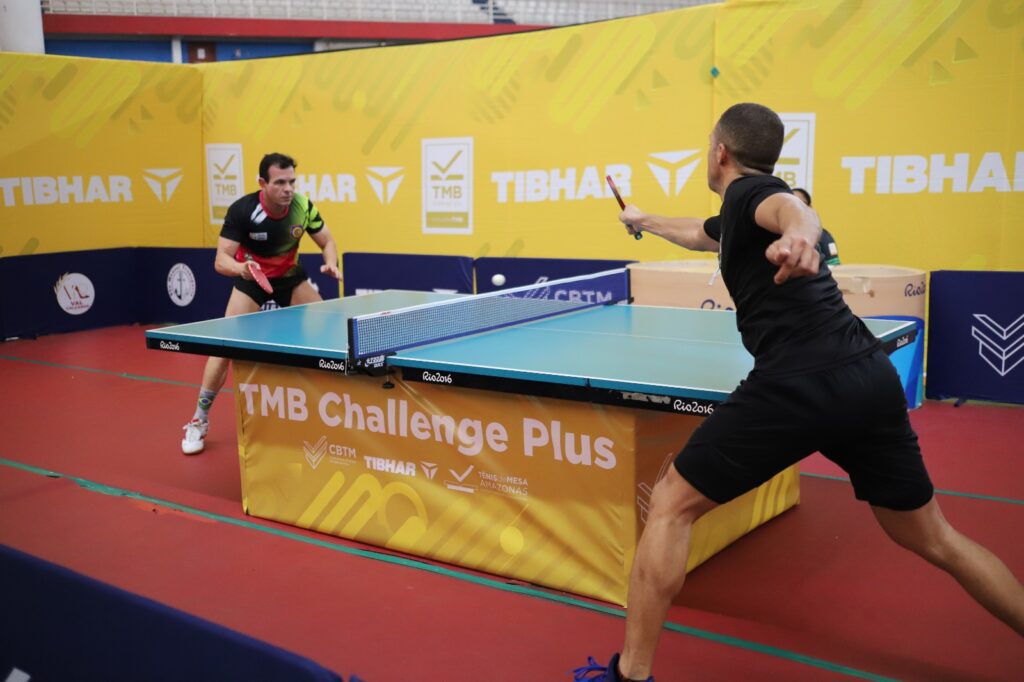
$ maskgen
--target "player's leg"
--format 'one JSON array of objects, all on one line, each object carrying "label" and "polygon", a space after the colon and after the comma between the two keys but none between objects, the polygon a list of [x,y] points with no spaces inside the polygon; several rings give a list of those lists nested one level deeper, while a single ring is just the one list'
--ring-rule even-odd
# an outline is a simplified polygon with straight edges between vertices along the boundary
[{"label": "player's leg", "polygon": [[821,452],[848,471],[857,498],[868,502],[881,526],[894,541],[950,573],[986,609],[1024,635],[1024,588],[1002,561],[988,550],[955,530],[945,519],[934,496],[934,489],[922,458],[917,436],[910,423],[904,393],[897,374],[884,354],[880,352],[833,372],[834,389],[840,394],[834,403],[843,407],[829,417],[835,445],[826,445]]},{"label": "player's leg", "polygon": [[648,678],[666,614],[672,600],[682,587],[685,579],[692,525],[702,515],[717,505],[698,491],[679,474],[674,466],[654,487],[647,523],[638,546],[630,578],[625,643],[618,663],[621,674],[628,679],[644,680]]},{"label": "player's leg", "polygon": [[304,280],[292,289],[290,305],[301,305],[309,303],[318,302],[323,300],[319,293],[314,289],[308,280]]},{"label": "player's leg", "polygon": [[694,522],[709,510],[754,488],[816,449],[803,437],[807,419],[799,401],[779,401],[777,393],[799,394],[800,386],[775,385],[775,382],[748,378],[694,433],[675,461],[675,466],[655,487],[647,523],[638,546],[630,577],[625,644],[621,655],[613,658],[601,680],[616,680],[614,666],[627,679],[646,680],[651,673],[654,656],[667,609],[685,581],[691,530]]},{"label": "player's leg", "polygon": [[[230,361],[224,358],[210,356],[206,362],[196,408],[193,417],[184,427],[185,434],[181,443],[183,453],[191,455],[201,453],[205,446],[205,440],[209,427],[208,415],[214,400],[226,381]],[[233,287],[225,313],[226,317],[259,311],[259,304],[251,296],[253,294]]]},{"label": "player's leg", "polygon": [[1003,562],[990,551],[953,528],[944,517],[937,501],[933,497],[926,505],[912,511],[899,511],[876,506],[871,506],[876,518],[889,537],[901,546],[917,554],[934,565],[950,573],[974,599],[996,617],[1024,636],[1024,587]]}]

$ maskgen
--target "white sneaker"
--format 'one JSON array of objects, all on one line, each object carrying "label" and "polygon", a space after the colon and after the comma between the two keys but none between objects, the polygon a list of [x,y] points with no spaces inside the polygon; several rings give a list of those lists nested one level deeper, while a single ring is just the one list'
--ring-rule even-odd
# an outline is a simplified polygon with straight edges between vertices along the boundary
[{"label": "white sneaker", "polygon": [[196,419],[191,421],[183,427],[185,435],[181,443],[183,454],[190,455],[201,453],[204,448],[204,440],[209,428],[209,422]]}]

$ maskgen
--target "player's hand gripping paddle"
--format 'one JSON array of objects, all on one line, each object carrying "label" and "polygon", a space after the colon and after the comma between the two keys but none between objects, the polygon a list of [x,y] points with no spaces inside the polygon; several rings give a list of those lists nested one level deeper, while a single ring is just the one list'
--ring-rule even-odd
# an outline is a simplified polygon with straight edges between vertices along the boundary
[{"label": "player's hand gripping paddle", "polygon": [[265,292],[269,294],[273,293],[273,288],[265,274],[258,263],[255,262],[248,254],[246,264],[255,281]]},{"label": "player's hand gripping paddle", "polygon": [[[621,209],[625,211],[625,205],[611,176],[609,174],[606,178],[607,182]],[[633,234],[635,239],[639,240],[643,238],[642,232],[636,231]],[[627,224],[629,228],[633,229],[633,225]]]}]

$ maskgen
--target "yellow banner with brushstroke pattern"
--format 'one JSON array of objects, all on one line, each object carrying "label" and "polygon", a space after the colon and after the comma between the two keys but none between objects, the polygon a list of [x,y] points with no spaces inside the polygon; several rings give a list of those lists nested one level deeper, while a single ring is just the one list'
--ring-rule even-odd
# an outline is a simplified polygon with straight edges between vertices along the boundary
[{"label": "yellow banner with brushstroke pattern", "polygon": [[1024,93],[1024,12],[1019,4],[962,0],[914,0],[905,2],[830,0],[756,2],[735,0],[720,7],[715,38],[715,117],[735,102],[759,101],[784,114],[788,139],[776,174],[812,190],[813,204],[837,242],[843,263],[884,263],[924,269],[1024,270],[1024,233],[1015,217],[1024,214]]},{"label": "yellow banner with brushstroke pattern", "polygon": [[0,257],[128,246],[194,246],[201,243],[203,197],[201,105],[201,73],[192,67],[106,60],[12,54],[0,55]]}]

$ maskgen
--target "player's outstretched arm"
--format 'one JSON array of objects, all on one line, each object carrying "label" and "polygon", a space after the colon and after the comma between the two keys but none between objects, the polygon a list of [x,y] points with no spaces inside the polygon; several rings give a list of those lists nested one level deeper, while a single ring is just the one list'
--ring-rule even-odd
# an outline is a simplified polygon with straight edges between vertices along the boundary
[{"label": "player's outstretched arm", "polygon": [[697,251],[708,251],[717,252],[719,248],[719,243],[707,235],[704,229],[704,219],[689,217],[670,217],[647,214],[634,205],[630,204],[619,214],[619,220],[625,224],[632,227],[634,231],[642,231],[649,232],[690,250]]},{"label": "player's outstretched arm", "polygon": [[235,257],[237,252],[240,247],[240,243],[223,237],[219,237],[217,246],[217,250],[215,260],[215,269],[219,274],[230,277],[240,276],[244,279],[252,280],[252,276],[247,266],[243,263],[237,261]]},{"label": "player's outstretched arm", "polygon": [[770,196],[760,203],[755,212],[755,220],[759,226],[781,236],[766,249],[766,259],[780,267],[774,278],[775,284],[781,284],[791,278],[817,274],[820,264],[820,256],[816,246],[821,233],[821,226],[816,212],[791,194],[779,193]]},{"label": "player's outstretched arm", "polygon": [[324,262],[320,269],[322,273],[328,274],[335,279],[340,279],[340,274],[338,268],[338,254],[336,244],[328,229],[325,225],[323,228],[315,233],[311,233],[310,236],[317,245],[321,248]]}]

